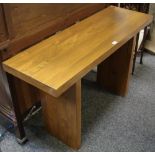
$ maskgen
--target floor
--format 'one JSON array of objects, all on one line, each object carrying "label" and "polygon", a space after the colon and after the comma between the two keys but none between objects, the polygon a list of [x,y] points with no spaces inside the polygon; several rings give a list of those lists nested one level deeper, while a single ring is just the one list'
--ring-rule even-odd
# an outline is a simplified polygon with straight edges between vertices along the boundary
[{"label": "floor", "polygon": [[[144,64],[142,65],[136,63],[135,73],[132,77],[129,88],[129,94],[125,97],[120,97],[109,93],[97,87],[95,81],[96,73],[92,71],[85,78],[82,82],[82,141],[81,148],[77,151],[155,151],[155,80],[155,56],[146,54],[144,56]],[[16,141],[15,137],[13,133],[7,132],[4,137],[0,142],[0,147],[1,151],[74,151],[61,142],[55,138],[49,135],[44,129],[41,117],[41,112],[34,117],[27,123],[25,125],[27,136],[30,140],[24,145],[19,145]],[[0,124],[0,133],[5,131],[4,127]],[[1,117],[1,124],[6,124]]]}]

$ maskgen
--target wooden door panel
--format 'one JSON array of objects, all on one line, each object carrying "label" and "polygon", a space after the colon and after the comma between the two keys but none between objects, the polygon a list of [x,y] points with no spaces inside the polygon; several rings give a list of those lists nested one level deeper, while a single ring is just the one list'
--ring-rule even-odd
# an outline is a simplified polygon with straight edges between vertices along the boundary
[{"label": "wooden door panel", "polygon": [[5,25],[4,14],[2,4],[0,4],[0,46],[1,44],[1,43],[5,41],[7,38],[7,34]]}]

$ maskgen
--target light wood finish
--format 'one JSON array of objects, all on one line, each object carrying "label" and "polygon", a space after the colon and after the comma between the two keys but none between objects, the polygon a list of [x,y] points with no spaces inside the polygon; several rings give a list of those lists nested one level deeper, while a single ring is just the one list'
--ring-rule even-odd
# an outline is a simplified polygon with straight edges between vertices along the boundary
[{"label": "light wood finish", "polygon": [[105,89],[114,93],[121,96],[125,96],[127,92],[128,88],[129,81],[131,72],[131,66],[133,56],[133,52],[135,45],[135,38],[132,38],[125,44],[121,47],[114,53],[99,65],[98,66],[97,77],[97,81],[99,85]]},{"label": "light wood finish", "polygon": [[81,141],[81,81],[79,81],[70,88],[63,94],[58,98],[56,98],[44,93],[42,95],[42,101],[43,113],[45,125],[47,129],[50,133],[58,138],[68,145],[75,149],[77,149],[80,147]]},{"label": "light wood finish", "polygon": [[[60,139],[65,143],[74,148],[79,148],[81,141],[81,78],[95,66],[101,63],[98,68],[98,82],[104,87],[115,92],[120,95],[124,96],[126,94],[127,90],[131,65],[131,59],[133,51],[135,39],[133,38],[140,30],[151,22],[152,16],[136,12],[115,7],[110,7],[90,17],[51,37],[24,51],[12,58],[4,62],[3,65],[4,69],[9,73],[22,80],[40,89],[42,93],[42,98],[43,114],[46,126],[50,133]],[[106,74],[104,78],[103,71]],[[107,59],[104,64],[104,59]]]},{"label": "light wood finish", "polygon": [[13,97],[13,104],[9,88],[4,71],[2,67],[2,61],[3,61],[15,55],[22,50],[31,46],[36,43],[65,28],[70,26],[76,22],[83,19],[108,6],[108,3],[104,4],[105,3],[99,4],[21,4],[15,3],[17,4],[9,3],[10,4],[1,3],[0,6],[0,114],[6,118],[12,123],[17,122],[16,124],[17,138],[20,139],[20,143],[23,142],[23,137],[25,141],[25,134],[22,122],[25,120],[26,115],[31,111],[30,106],[35,106],[36,108],[32,110],[36,110],[39,106],[39,104],[35,104],[38,100],[36,96],[36,89],[34,92],[34,88],[23,81],[17,80],[13,77],[9,75],[8,81],[9,79],[9,85],[13,87],[11,94],[17,97]]},{"label": "light wood finish", "polygon": [[[12,58],[8,60],[3,63],[4,69],[11,74],[19,78],[56,97],[60,96],[61,94],[87,73],[95,66],[97,65],[108,57],[113,53],[136,34],[140,29],[149,24],[152,20],[152,16],[141,13],[111,6],[82,21],[59,33],[24,51]],[[119,42],[115,45],[112,44],[113,40]]]}]

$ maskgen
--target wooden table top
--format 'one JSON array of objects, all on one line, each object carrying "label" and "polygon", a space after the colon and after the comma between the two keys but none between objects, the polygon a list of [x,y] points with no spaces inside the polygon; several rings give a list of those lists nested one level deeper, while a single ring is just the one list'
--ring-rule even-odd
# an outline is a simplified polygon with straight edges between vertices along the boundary
[{"label": "wooden table top", "polygon": [[130,39],[139,31],[146,26],[152,21],[152,16],[145,14],[116,7],[111,6],[91,16],[56,34],[25,50],[13,57],[4,62],[3,61],[3,66],[6,72],[7,72],[50,94],[56,97],[60,96],[62,93],[75,83],[93,68],[109,56]]}]

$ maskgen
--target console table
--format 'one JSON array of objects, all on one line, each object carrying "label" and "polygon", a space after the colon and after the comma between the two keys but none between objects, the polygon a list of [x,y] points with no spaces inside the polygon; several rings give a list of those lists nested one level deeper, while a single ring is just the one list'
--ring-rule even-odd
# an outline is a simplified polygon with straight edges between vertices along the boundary
[{"label": "console table", "polygon": [[[43,110],[44,123],[47,129],[50,133],[58,138],[71,147],[76,149],[80,147],[81,141],[81,78],[96,66],[98,66],[97,75],[97,83],[105,89],[118,95],[125,96],[127,92],[131,71],[134,46],[136,41],[135,37],[137,32],[152,22],[152,16],[142,13],[112,6],[111,6],[91,16],[56,34],[25,50],[11,58],[3,62],[3,67],[7,74],[8,78],[17,78],[37,88],[40,93]],[[19,96],[17,92],[16,97]],[[19,92],[20,90],[15,91]]]},{"label": "console table", "polygon": [[[27,140],[23,122],[28,121],[31,116],[35,114],[40,108],[40,96],[36,88],[31,85],[16,78],[10,78],[9,83],[6,78],[6,75],[4,71],[2,66],[2,62],[10,58],[20,52],[24,49],[29,47],[62,30],[74,24],[78,21],[80,21],[93,14],[109,6],[109,3],[105,3],[95,4],[97,3],[89,4],[74,4],[70,3],[66,4],[61,3],[55,4],[52,3],[48,4],[42,4],[34,3],[36,4],[28,3],[30,4],[12,3],[0,3],[0,78],[0,115],[5,119],[7,123],[13,123],[18,143],[23,143]],[[10,96],[10,92],[9,85],[12,89],[12,93]],[[15,95],[18,93],[18,96]]]}]

